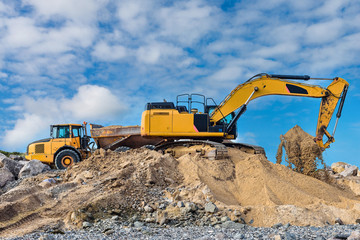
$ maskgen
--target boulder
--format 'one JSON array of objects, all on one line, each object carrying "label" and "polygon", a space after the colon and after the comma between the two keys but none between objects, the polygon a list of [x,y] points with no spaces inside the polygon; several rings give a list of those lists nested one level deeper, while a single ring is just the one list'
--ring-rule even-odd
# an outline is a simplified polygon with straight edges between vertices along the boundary
[{"label": "boulder", "polygon": [[331,166],[332,171],[335,173],[340,173],[345,170],[346,166],[350,166],[349,164],[342,162],[335,162],[337,163],[333,163]]},{"label": "boulder", "polygon": [[37,175],[43,172],[47,171],[51,169],[48,165],[42,163],[41,161],[37,160],[32,160],[28,162],[27,162],[20,171],[19,176],[19,178],[33,176]]},{"label": "boulder", "polygon": [[338,174],[343,177],[356,176],[358,171],[358,167],[354,165],[352,165],[345,167],[345,170],[340,173]]},{"label": "boulder", "polygon": [[9,157],[14,160],[21,161],[21,160],[25,160],[26,159],[22,156],[18,155],[10,155]]},{"label": "boulder", "polygon": [[211,213],[213,213],[217,211],[218,210],[217,206],[213,203],[211,202],[209,202],[205,204],[205,211]]},{"label": "boulder", "polygon": [[0,161],[5,158],[6,158],[6,154],[5,156],[4,154],[0,152]]},{"label": "boulder", "polygon": [[233,229],[245,229],[246,225],[240,223],[236,223],[232,221],[225,221],[227,222],[223,222],[221,226],[222,228]]},{"label": "boulder", "polygon": [[348,240],[359,240],[360,238],[360,231],[358,230],[354,231],[353,231],[347,239]]},{"label": "boulder", "polygon": [[3,167],[7,168],[13,175],[17,178],[21,169],[22,169],[25,164],[25,163],[18,161],[6,157],[1,160],[0,161],[2,163]]},{"label": "boulder", "polygon": [[2,187],[6,185],[6,183],[10,182],[11,181],[15,180],[15,178],[13,174],[6,168],[2,168],[1,170],[0,168],[0,187]]}]

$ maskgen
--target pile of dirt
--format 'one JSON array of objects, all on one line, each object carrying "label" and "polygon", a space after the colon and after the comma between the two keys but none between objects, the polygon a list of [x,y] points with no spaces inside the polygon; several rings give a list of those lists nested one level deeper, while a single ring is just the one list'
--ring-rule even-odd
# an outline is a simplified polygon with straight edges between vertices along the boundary
[{"label": "pile of dirt", "polygon": [[283,148],[285,149],[285,160],[289,168],[297,172],[307,175],[319,178],[319,173],[317,170],[325,167],[324,162],[322,156],[322,151],[320,147],[314,142],[314,137],[307,133],[297,125],[290,129],[285,135],[281,135],[280,138],[281,142],[278,148],[276,159],[279,164],[282,162]]},{"label": "pile of dirt", "polygon": [[[342,190],[319,180],[293,171],[282,165],[270,163],[264,155],[256,155],[229,148],[230,159],[214,160],[203,158],[198,154],[185,155],[177,159],[168,154],[163,155],[157,152],[146,149],[136,149],[121,153],[101,150],[97,150],[92,157],[71,167],[66,171],[57,171],[43,174],[23,180],[17,187],[0,196],[0,236],[19,235],[38,229],[76,228],[82,227],[84,222],[92,222],[116,216],[123,222],[143,221],[153,224],[164,224],[185,225],[189,223],[201,226],[210,224],[215,225],[224,217],[235,222],[250,224],[254,226],[271,226],[279,222],[297,225],[314,225],[319,226],[334,222],[337,217],[347,224],[354,223],[360,213],[360,198],[348,189]],[[20,224],[21,228],[10,228]]]}]

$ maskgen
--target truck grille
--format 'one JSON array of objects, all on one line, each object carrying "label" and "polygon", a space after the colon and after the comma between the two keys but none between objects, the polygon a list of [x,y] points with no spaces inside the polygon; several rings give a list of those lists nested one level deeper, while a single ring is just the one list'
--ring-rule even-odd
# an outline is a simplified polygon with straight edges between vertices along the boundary
[{"label": "truck grille", "polygon": [[35,153],[44,153],[44,144],[38,144],[36,145],[35,146]]}]

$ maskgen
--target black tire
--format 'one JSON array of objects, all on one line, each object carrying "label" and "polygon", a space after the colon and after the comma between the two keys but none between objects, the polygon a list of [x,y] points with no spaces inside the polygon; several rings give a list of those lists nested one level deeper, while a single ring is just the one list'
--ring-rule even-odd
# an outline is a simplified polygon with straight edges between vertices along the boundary
[{"label": "black tire", "polygon": [[74,150],[68,149],[64,149],[57,154],[55,158],[55,165],[57,168],[58,169],[62,170],[67,168],[75,163],[80,161],[80,157],[79,156]]},{"label": "black tire", "polygon": [[126,146],[121,146],[117,148],[113,151],[116,152],[125,152],[131,149],[130,147]]},{"label": "black tire", "polygon": [[150,150],[154,150],[155,148],[155,146],[153,145],[145,145],[140,148],[145,148]]}]

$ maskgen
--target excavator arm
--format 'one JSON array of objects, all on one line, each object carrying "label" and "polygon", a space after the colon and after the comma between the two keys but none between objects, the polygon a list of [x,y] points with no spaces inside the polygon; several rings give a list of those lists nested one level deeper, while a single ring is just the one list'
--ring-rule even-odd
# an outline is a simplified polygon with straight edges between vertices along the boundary
[{"label": "excavator arm", "polygon": [[[235,116],[227,127],[226,131],[230,132],[240,116],[246,109],[248,103],[256,98],[268,95],[282,95],[306,97],[318,98],[322,98],[318,119],[315,142],[323,149],[328,148],[331,143],[334,142],[334,135],[337,122],[341,115],[341,112],[349,84],[343,78],[334,78],[331,84],[326,88],[319,86],[301,83],[289,80],[287,79],[304,80],[310,80],[309,76],[278,75],[258,74],[244,83],[237,86],[218,106],[212,113],[210,117],[210,121],[212,125],[216,125],[220,121],[233,112],[237,112]],[[328,126],[332,116],[340,99],[341,99],[339,106],[335,128],[332,136],[327,130]],[[323,142],[323,136],[326,135],[328,139],[326,143]]]}]

